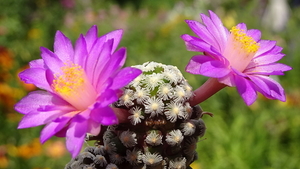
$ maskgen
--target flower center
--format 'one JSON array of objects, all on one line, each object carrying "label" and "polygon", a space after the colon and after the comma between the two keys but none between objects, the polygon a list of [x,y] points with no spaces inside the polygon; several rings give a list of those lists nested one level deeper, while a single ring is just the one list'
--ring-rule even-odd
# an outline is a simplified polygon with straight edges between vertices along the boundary
[{"label": "flower center", "polygon": [[87,78],[85,73],[81,66],[76,64],[70,63],[72,64],[66,64],[66,66],[62,67],[61,66],[62,73],[54,75],[54,78],[52,86],[55,92],[79,110],[84,110],[89,106],[95,102],[97,95],[97,94],[94,88],[89,81],[89,79]]},{"label": "flower center", "polygon": [[235,26],[230,30],[230,31],[233,36],[234,39],[237,47],[241,47],[246,53],[255,53],[259,49],[259,45],[258,44],[251,36],[247,36],[245,32],[243,32],[245,31],[240,29]]},{"label": "flower center", "polygon": [[158,103],[154,103],[152,104],[151,105],[151,109],[155,111],[159,108],[159,104]]},{"label": "flower center", "polygon": [[236,69],[242,72],[247,66],[252,59],[255,54],[258,50],[260,46],[259,45],[252,37],[247,35],[244,30],[234,26],[230,31],[231,33],[228,39],[228,42],[223,54],[225,58],[227,58],[230,63],[231,66]]}]

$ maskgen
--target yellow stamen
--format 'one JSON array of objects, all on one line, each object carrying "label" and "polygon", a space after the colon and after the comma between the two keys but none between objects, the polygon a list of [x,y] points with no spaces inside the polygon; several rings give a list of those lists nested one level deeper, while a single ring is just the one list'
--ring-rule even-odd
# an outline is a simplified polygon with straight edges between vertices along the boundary
[{"label": "yellow stamen", "polygon": [[68,65],[61,68],[62,70],[62,75],[57,76],[56,74],[55,76],[55,80],[54,80],[52,85],[53,85],[55,91],[60,94],[66,96],[71,96],[78,95],[79,90],[83,90],[83,88],[82,87],[85,81],[83,77],[84,73],[84,71],[80,66],[75,64],[71,64],[71,66],[68,66]]},{"label": "yellow stamen", "polygon": [[232,67],[239,71],[243,72],[248,65],[251,61],[259,49],[259,43],[256,42],[252,37],[247,35],[245,30],[239,28],[235,26],[230,30],[231,33],[228,38],[226,45],[226,47],[222,54],[229,62],[231,67]]},{"label": "yellow stamen", "polygon": [[95,102],[97,95],[97,93],[87,77],[86,76],[84,69],[79,65],[71,63],[67,63],[65,66],[61,67],[61,73],[57,74],[54,75],[54,79],[52,84],[53,90],[72,105],[79,110],[84,110]]},{"label": "yellow stamen", "polygon": [[240,43],[235,45],[242,48],[242,49],[248,53],[253,53],[257,52],[259,48],[259,44],[250,36],[249,36],[244,32],[245,31],[240,29],[235,26],[230,30],[230,31],[233,36],[236,43]]}]

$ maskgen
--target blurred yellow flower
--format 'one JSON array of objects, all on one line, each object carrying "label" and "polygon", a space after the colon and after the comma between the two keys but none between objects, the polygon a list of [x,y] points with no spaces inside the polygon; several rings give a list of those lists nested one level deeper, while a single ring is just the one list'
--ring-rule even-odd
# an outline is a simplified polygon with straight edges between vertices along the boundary
[{"label": "blurred yellow flower", "polygon": [[28,35],[29,39],[38,39],[41,35],[41,30],[36,28],[32,28],[34,29],[30,29],[28,32]]},{"label": "blurred yellow flower", "polygon": [[300,90],[298,89],[294,89],[290,91],[294,91],[292,92],[287,92],[286,95],[286,102],[284,102],[280,103],[280,106],[285,107],[298,107],[299,109],[300,105]]},{"label": "blurred yellow flower", "polygon": [[1,145],[0,148],[0,168],[2,169],[3,168],[7,168],[8,166],[8,160],[6,156],[7,151],[5,146]]},{"label": "blurred yellow flower", "polygon": [[46,143],[46,155],[53,158],[59,158],[66,154],[66,148],[64,142],[60,141],[55,141],[53,142]]},{"label": "blurred yellow flower", "polygon": [[28,144],[20,145],[22,146],[17,147],[17,156],[21,157],[22,158],[28,159],[32,157],[40,155],[42,151],[42,147],[40,142],[38,138],[35,138],[33,141]]},{"label": "blurred yellow flower", "polygon": [[225,27],[230,28],[234,26],[235,24],[236,26],[236,19],[235,19],[237,15],[236,12],[232,11],[229,11],[222,19],[223,23]]},{"label": "blurred yellow flower", "polygon": [[201,169],[200,163],[194,162],[189,166],[193,169]]},{"label": "blurred yellow flower", "polygon": [[4,147],[6,147],[8,155],[14,157],[18,156],[17,155],[18,150],[16,146],[12,144],[8,144]]},{"label": "blurred yellow flower", "polygon": [[1,156],[0,154],[0,168],[7,168],[8,166],[8,160],[6,156]]},{"label": "blurred yellow flower", "polygon": [[160,30],[161,36],[166,37],[170,35],[170,32],[172,32],[174,28],[175,30],[177,26],[177,25],[182,23],[182,22],[185,18],[185,16],[181,15],[177,14],[179,15],[173,16],[172,19],[171,17],[167,23],[163,24]]}]

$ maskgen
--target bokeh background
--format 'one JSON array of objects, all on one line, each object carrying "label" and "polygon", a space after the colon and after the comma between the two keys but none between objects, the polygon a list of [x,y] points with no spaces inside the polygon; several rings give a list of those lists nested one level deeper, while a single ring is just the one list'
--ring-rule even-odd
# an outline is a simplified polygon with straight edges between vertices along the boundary
[{"label": "bokeh background", "polygon": [[116,29],[124,29],[124,34],[120,45],[128,48],[128,58],[125,66],[141,64],[147,61],[154,61],[177,66],[181,70],[188,81],[195,88],[199,87],[207,78],[202,76],[185,73],[184,69],[189,60],[195,53],[187,51],[180,35],[185,33],[192,34],[192,32],[185,23],[185,19],[200,20],[199,13],[207,13],[207,10],[212,10],[218,14],[226,27],[230,28],[236,24],[242,22],[246,23],[249,29],[261,29],[263,39],[276,40],[286,55],[280,62],[287,64],[293,67],[292,71],[287,72],[285,76],[275,77],[286,90],[287,102],[268,100],[260,95],[256,103],[248,107],[243,102],[235,88],[226,88],[221,91],[201,104],[204,110],[214,113],[214,117],[204,116],[204,120],[207,126],[207,133],[198,144],[199,159],[193,164],[193,168],[198,169],[295,169],[300,167],[300,73],[300,11],[299,0],[180,0],[54,0],[0,0],[0,168],[17,169],[53,169],[64,168],[71,158],[65,147],[64,138],[52,138],[43,145],[39,143],[39,133],[43,127],[17,130],[17,124],[23,116],[13,110],[14,104],[29,92],[36,89],[33,85],[25,84],[19,81],[18,73],[28,67],[28,62],[40,57],[39,47],[43,46],[52,50],[54,37],[56,30],[60,30],[74,42],[80,33],[84,33],[93,25],[98,25],[100,35]]}]

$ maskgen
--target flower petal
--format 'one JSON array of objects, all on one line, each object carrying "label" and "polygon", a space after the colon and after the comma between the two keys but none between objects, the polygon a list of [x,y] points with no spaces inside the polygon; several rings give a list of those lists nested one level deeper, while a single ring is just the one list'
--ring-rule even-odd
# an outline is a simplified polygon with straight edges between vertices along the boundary
[{"label": "flower petal", "polygon": [[39,88],[50,91],[52,90],[46,78],[46,74],[45,69],[41,68],[30,68],[25,70],[20,73],[19,74],[19,78],[26,83],[31,84],[33,84]]},{"label": "flower petal", "polygon": [[72,154],[72,158],[74,158],[79,154],[82,147],[87,130],[87,125],[88,127],[87,121],[77,122],[77,121],[73,119],[66,134],[66,144],[68,151]]},{"label": "flower petal", "polygon": [[246,33],[247,31],[247,27],[245,23],[239,23],[236,27],[240,29],[245,31]]},{"label": "flower petal", "polygon": [[71,121],[68,129],[66,133],[66,142],[67,148],[72,155],[72,158],[75,158],[79,153],[82,147],[84,140],[86,134],[88,129],[89,123],[88,125],[89,120],[86,118],[89,118],[90,114],[90,110],[88,109],[78,114],[74,117],[73,117]]},{"label": "flower petal", "polygon": [[69,127],[69,125],[67,125],[55,134],[56,137],[66,137],[66,133]]},{"label": "flower petal", "polygon": [[104,107],[92,110],[91,114],[91,118],[95,121],[101,124],[106,125],[111,125],[116,124],[118,123],[118,119],[113,110],[108,106]]},{"label": "flower petal", "polygon": [[55,36],[54,45],[54,52],[59,58],[63,63],[67,63],[69,61],[73,61],[73,57],[74,53],[73,47],[71,42],[62,32],[58,31],[57,31]]},{"label": "flower petal", "polygon": [[[96,66],[101,66],[99,69],[103,70],[102,69],[101,67],[103,67],[109,59],[110,58],[110,54],[106,54],[111,52],[112,44],[113,43],[111,39],[110,41],[106,42],[105,43],[103,38],[101,39],[97,39],[91,50],[90,50],[87,59],[86,57],[86,62],[84,67],[87,75],[92,82],[92,84],[96,84],[95,77],[95,72],[98,67]],[[101,62],[98,61],[101,60]],[[100,55],[101,53],[101,57]],[[104,65],[101,65],[102,64]]]},{"label": "flower petal", "polygon": [[120,30],[115,30],[108,33],[102,36],[101,39],[103,36],[106,40],[104,41],[107,41],[113,39],[113,44],[111,54],[114,52],[119,44],[120,41],[122,37],[123,31],[122,29],[118,29]]},{"label": "flower petal", "polygon": [[193,74],[198,74],[201,66],[202,64],[209,61],[213,61],[213,59],[211,57],[203,55],[195,55],[197,56],[193,56],[186,67],[186,72]]},{"label": "flower petal", "polygon": [[[227,29],[222,25],[224,24],[215,25],[212,19],[207,16],[203,14],[201,14],[201,18],[209,33],[211,33],[207,35],[210,36],[213,38],[213,43],[210,44],[220,51],[224,51],[226,44],[227,39],[227,35],[223,33],[226,31],[223,29]],[[214,13],[210,11],[210,15],[215,15]],[[217,16],[212,17],[215,18],[217,18]],[[201,37],[200,35],[199,37]]]},{"label": "flower petal", "polygon": [[199,74],[210,77],[218,78],[226,76],[230,71],[224,63],[220,61],[214,59],[208,56],[202,55],[198,55],[193,57],[192,57],[186,68],[186,71],[193,74]]},{"label": "flower petal", "polygon": [[269,64],[272,63],[279,61],[281,58],[285,56],[285,54],[279,53],[277,54],[270,54],[262,55],[259,57],[253,58],[252,60],[247,67],[248,68],[256,67],[256,66]]},{"label": "flower petal", "polygon": [[246,36],[249,36],[253,38],[256,42],[260,40],[261,36],[261,34],[260,30],[255,29],[251,29],[249,30],[248,30],[246,34],[248,35]]},{"label": "flower petal", "polygon": [[86,64],[85,66],[86,58],[88,57],[87,46],[86,42],[83,35],[80,35],[80,36],[76,42],[75,47],[74,60],[73,58],[74,63],[80,65],[85,69]]},{"label": "flower petal", "polygon": [[96,25],[93,25],[88,31],[84,37],[85,37],[87,47],[87,51],[90,52],[90,51],[96,42],[98,34],[98,29]]},{"label": "flower petal", "polygon": [[50,111],[44,112],[34,111],[27,114],[23,117],[18,126],[18,129],[24,128],[35,127],[41,125],[43,125],[51,121],[56,118],[65,113],[65,112],[57,110],[58,111]]},{"label": "flower petal", "polygon": [[257,98],[257,94],[256,91],[250,81],[244,78],[237,75],[234,80],[239,94],[240,94],[244,101],[248,106],[254,103],[254,102]]},{"label": "flower petal", "polygon": [[46,125],[41,132],[40,139],[41,143],[44,143],[45,142],[54,135],[62,130],[69,121],[71,117],[65,116],[65,118],[59,122],[52,122]]},{"label": "flower petal", "polygon": [[268,87],[270,91],[271,92],[266,92],[264,91],[260,92],[266,97],[270,99],[277,99],[284,102],[286,101],[285,93],[284,90],[280,84],[271,78],[270,77],[262,76],[255,76],[257,77],[261,79],[261,80],[265,82],[265,83]]},{"label": "flower petal", "polygon": [[101,130],[101,125],[99,123],[92,120],[89,120],[88,125],[88,133],[89,133],[95,136],[99,134]]},{"label": "flower petal", "polygon": [[[106,66],[110,64],[110,60],[112,59],[111,53],[113,45],[113,40],[108,40],[110,41],[105,42],[102,48],[103,48],[101,52],[98,57],[95,67],[93,78],[93,83],[96,88],[100,85],[99,82],[100,79],[104,81],[107,79],[107,76],[106,77],[102,77],[101,74],[102,73],[106,71]],[[108,73],[107,75],[108,75],[112,75]]]},{"label": "flower petal", "polygon": [[128,84],[143,72],[139,69],[130,67],[126,67],[126,68],[121,69],[115,76],[113,79],[113,83],[112,86],[109,87],[114,90],[121,88],[122,88]]},{"label": "flower petal", "polygon": [[30,68],[39,68],[46,69],[43,59],[36,59],[38,60],[34,60],[29,62]]},{"label": "flower petal", "polygon": [[244,73],[249,74],[254,74],[271,75],[283,75],[284,70],[285,71],[288,71],[292,69],[291,67],[284,64],[278,63],[271,63],[273,64],[262,65],[255,67],[246,69],[244,72]]},{"label": "flower petal", "polygon": [[223,77],[219,78],[218,79],[219,82],[231,87],[235,87],[236,86],[235,83],[234,78],[235,74],[231,72],[232,73],[230,73],[227,75]]},{"label": "flower petal", "polygon": [[208,31],[207,27],[206,27],[200,23],[196,21],[190,20],[186,20],[186,22],[193,32],[202,40],[206,43],[216,47],[220,46],[215,42],[215,41],[211,35],[212,34]]},{"label": "flower petal", "polygon": [[209,52],[211,48],[211,45],[201,39],[185,34],[180,37],[185,41],[185,44],[187,48],[187,50],[191,51],[202,52]]},{"label": "flower petal", "polygon": [[225,76],[230,73],[230,69],[223,64],[222,62],[218,61],[210,61],[202,64],[199,71],[199,74],[209,77],[217,78],[221,78]]},{"label": "flower petal", "polygon": [[59,109],[66,106],[69,107],[69,105],[68,103],[57,96],[56,96],[44,91],[35,91],[31,92],[21,100],[15,105],[15,110],[23,114],[26,114],[32,111],[35,111],[45,106],[54,106],[58,108]]},{"label": "flower petal", "polygon": [[115,74],[117,70],[119,70],[122,65],[123,63],[124,65],[124,59],[126,59],[126,50],[125,48],[121,48],[121,49],[114,53],[109,60],[105,65],[101,72],[97,72],[96,77],[99,77],[97,83],[96,87],[99,88],[106,80],[107,79],[111,76]]},{"label": "flower petal", "polygon": [[106,89],[103,93],[101,93],[97,99],[97,103],[94,106],[94,108],[100,107],[104,107],[108,106],[118,100],[118,98],[115,91],[110,89]]},{"label": "flower petal", "polygon": [[57,55],[52,52],[48,49],[43,47],[40,48],[41,52],[41,56],[43,59],[47,67],[48,68],[54,73],[61,73],[61,67],[65,66],[63,62],[57,57]]},{"label": "flower petal", "polygon": [[261,40],[258,42],[260,46],[254,57],[261,55],[271,50],[273,49],[271,48],[274,48],[276,44],[276,41],[266,40]]},{"label": "flower petal", "polygon": [[255,76],[249,75],[251,76],[248,76],[253,83],[264,92],[268,95],[270,95],[270,90],[268,85],[260,78],[258,77],[260,76]]},{"label": "flower petal", "polygon": [[223,41],[221,42],[225,44],[227,40],[227,38],[229,34],[229,32],[227,28],[225,28],[222,22],[218,16],[213,12],[209,10],[209,13],[212,21],[218,30],[218,31],[220,34],[220,38],[219,40]]}]

